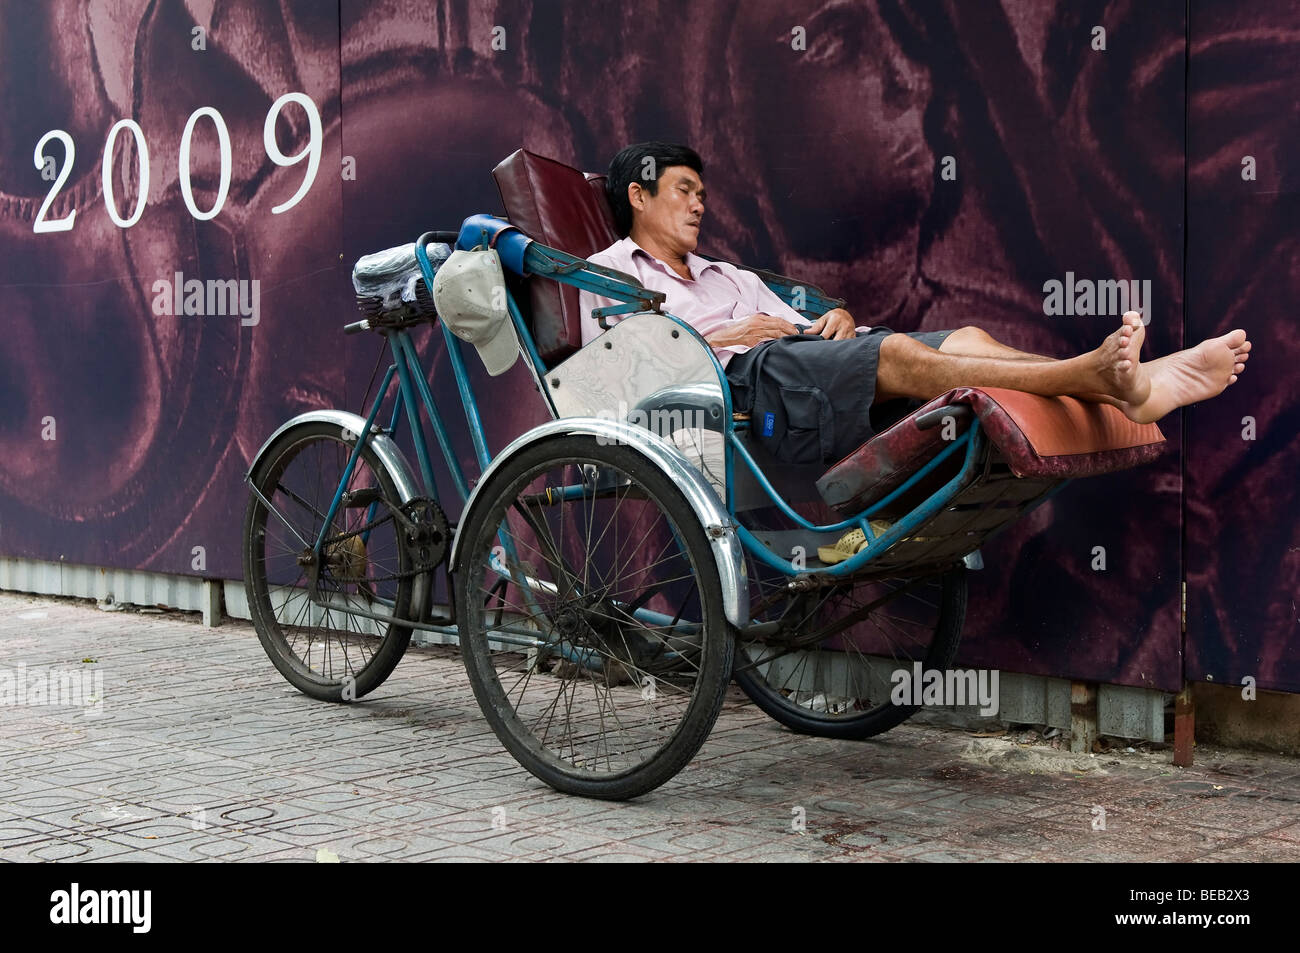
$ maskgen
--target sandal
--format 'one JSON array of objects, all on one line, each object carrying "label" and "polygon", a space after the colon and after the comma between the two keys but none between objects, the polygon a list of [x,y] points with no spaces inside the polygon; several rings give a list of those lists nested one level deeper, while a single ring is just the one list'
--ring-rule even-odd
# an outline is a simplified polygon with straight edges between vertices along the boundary
[{"label": "sandal", "polygon": [[[859,527],[848,532],[832,545],[817,547],[818,558],[822,563],[830,565],[837,564],[850,558],[866,547],[868,541],[865,534]],[[893,525],[890,521],[881,519],[870,520],[869,525],[876,536],[883,534]]]}]

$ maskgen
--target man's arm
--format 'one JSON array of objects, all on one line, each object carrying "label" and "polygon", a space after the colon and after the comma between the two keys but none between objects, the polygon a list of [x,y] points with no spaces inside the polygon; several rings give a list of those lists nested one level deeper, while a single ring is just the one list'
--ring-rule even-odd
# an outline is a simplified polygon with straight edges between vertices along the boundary
[{"label": "man's arm", "polygon": [[[756,318],[764,314],[781,318],[798,327],[783,333],[803,333],[818,334],[829,339],[840,340],[853,338],[857,332],[854,319],[846,309],[838,308],[828,311],[810,324],[807,319],[788,305],[753,272],[735,269],[738,283],[749,292]],[[759,332],[763,325],[755,322],[755,333]],[[759,336],[758,340],[767,339]]]},{"label": "man's arm", "polygon": [[[582,332],[582,346],[589,344],[604,332],[597,320],[591,317],[591,311],[596,308],[614,306],[621,303],[613,299],[579,289],[579,304]],[[635,274],[634,269],[629,268],[627,263],[616,259],[609,253],[618,246],[616,245],[588,256],[587,260],[595,264],[625,272]],[[622,315],[617,315],[608,320],[614,323],[621,319]]]},{"label": "man's arm", "polygon": [[801,333],[816,333],[806,318],[787,304],[754,273],[724,262],[719,264],[741,292],[741,299],[735,310],[735,320],[730,324],[705,338],[712,347],[738,346],[751,347],[768,340]]},{"label": "man's arm", "polygon": [[[746,344],[739,336],[731,339],[743,316],[769,317],[765,315],[753,315],[754,310],[743,298],[747,297],[743,292],[737,301],[709,304],[697,299],[678,282],[671,281],[652,268],[640,268],[636,262],[630,265],[601,261],[598,253],[588,259],[601,264],[607,264],[635,275],[645,287],[662,292],[667,296],[661,310],[681,318],[697,330],[712,347],[721,348]],[[584,346],[604,333],[597,320],[589,316],[592,309],[617,303],[608,298],[580,290],[579,301],[582,317]],[[616,323],[625,318],[627,314],[611,316],[610,323]],[[796,331],[784,331],[780,333],[764,335],[759,340]]]},{"label": "man's arm", "polygon": [[[708,305],[690,296],[684,296],[682,284],[664,278],[654,269],[623,266],[623,270],[634,270],[644,285],[667,294],[664,310],[681,318],[697,329],[711,347],[723,351],[748,348],[767,340],[809,331],[815,326],[820,331],[830,313],[821,320],[821,325],[810,325],[807,319],[791,308],[754,274],[726,263],[719,263],[738,292],[736,301],[725,304]],[[590,314],[592,309],[615,304],[611,299],[580,290],[579,303],[581,308],[584,346],[596,339],[604,331]],[[847,338],[853,336],[852,322],[849,318]],[[604,264],[597,253],[589,259]],[[614,316],[610,322],[616,322],[625,316]],[[847,312],[839,311],[847,319]]]},{"label": "man's arm", "polygon": [[[723,348],[735,345],[751,346],[761,340],[798,332],[785,321],[766,315],[751,315],[755,319],[761,319],[765,322],[773,322],[772,327],[791,328],[777,333],[765,334],[752,341],[745,339],[745,328],[749,319],[735,320],[736,306],[729,304],[703,310],[691,307],[683,307],[681,301],[675,309],[671,298],[663,306],[664,311],[682,318],[698,330],[712,347]],[[591,316],[592,309],[612,305],[618,302],[580,289],[579,299],[582,321],[584,346],[604,333],[597,320]],[[614,315],[609,320],[611,324],[616,323],[629,315]]]},{"label": "man's arm", "polygon": [[793,324],[784,318],[765,313],[754,313],[745,318],[736,320],[705,336],[705,341],[715,348],[727,348],[737,346],[752,347],[764,341],[802,332],[804,328]]}]

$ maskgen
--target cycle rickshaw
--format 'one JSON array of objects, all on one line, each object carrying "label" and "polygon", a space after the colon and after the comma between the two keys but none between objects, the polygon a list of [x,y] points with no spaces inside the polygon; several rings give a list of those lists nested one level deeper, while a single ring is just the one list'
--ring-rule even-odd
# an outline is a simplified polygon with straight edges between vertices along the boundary
[{"label": "cycle rickshaw", "polygon": [[[584,258],[617,239],[601,178],[520,149],[494,170],[507,216],[473,215],[456,232],[438,233],[358,261],[353,280],[365,318],[347,328],[384,335],[393,358],[365,417],[336,409],[305,413],[281,425],[251,461],[243,556],[249,608],[261,641],[280,672],[304,693],[323,700],[352,701],[375,689],[392,672],[417,628],[456,636],[481,711],[503,744],[525,768],[560,791],[614,800],[635,797],[665,782],[687,764],[709,735],[732,677],[762,710],[795,731],[841,738],[867,738],[899,724],[917,709],[893,697],[894,672],[950,667],[965,618],[967,569],[980,567],[980,545],[1073,479],[1148,462],[1164,440],[1156,425],[1135,425],[1109,406],[986,388],[956,389],[913,411],[833,466],[786,466],[764,452],[744,415],[733,413],[727,382],[713,353],[693,327],[661,310],[663,296]],[[503,299],[524,363],[551,418],[492,454],[459,339],[439,321],[481,476],[470,486],[409,334],[413,326],[438,319],[433,294],[453,249],[496,256],[504,270]],[[771,288],[811,317],[840,304],[813,286],[759,271]],[[421,407],[462,506],[454,526],[440,504]],[[597,315],[608,331],[582,348],[578,288],[621,302]],[[828,565],[816,553],[856,527],[866,543],[856,555]],[[415,450],[414,468],[396,442],[403,417]],[[831,508],[830,519],[810,520],[808,505]],[[440,578],[450,611],[434,612]]]}]

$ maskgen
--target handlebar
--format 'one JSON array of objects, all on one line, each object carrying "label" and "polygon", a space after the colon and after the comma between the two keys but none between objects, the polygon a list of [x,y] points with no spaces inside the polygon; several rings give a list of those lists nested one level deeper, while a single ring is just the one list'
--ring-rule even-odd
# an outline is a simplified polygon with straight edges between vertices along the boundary
[{"label": "handlebar", "polygon": [[454,249],[459,237],[459,231],[444,231],[436,230],[423,233],[416,241],[416,245],[422,247],[431,243],[441,243],[448,244]]}]

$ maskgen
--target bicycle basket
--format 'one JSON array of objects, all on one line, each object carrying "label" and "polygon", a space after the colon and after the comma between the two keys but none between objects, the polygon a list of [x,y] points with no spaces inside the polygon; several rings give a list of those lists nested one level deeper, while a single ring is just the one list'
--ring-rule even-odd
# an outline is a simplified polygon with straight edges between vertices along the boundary
[{"label": "bicycle basket", "polygon": [[[415,243],[409,243],[364,256],[357,261],[352,272],[352,280],[359,310],[367,319],[406,320],[433,319],[436,315],[433,299],[427,286],[415,254]],[[426,246],[430,263],[435,273],[451,254],[451,247],[443,242]]]}]

